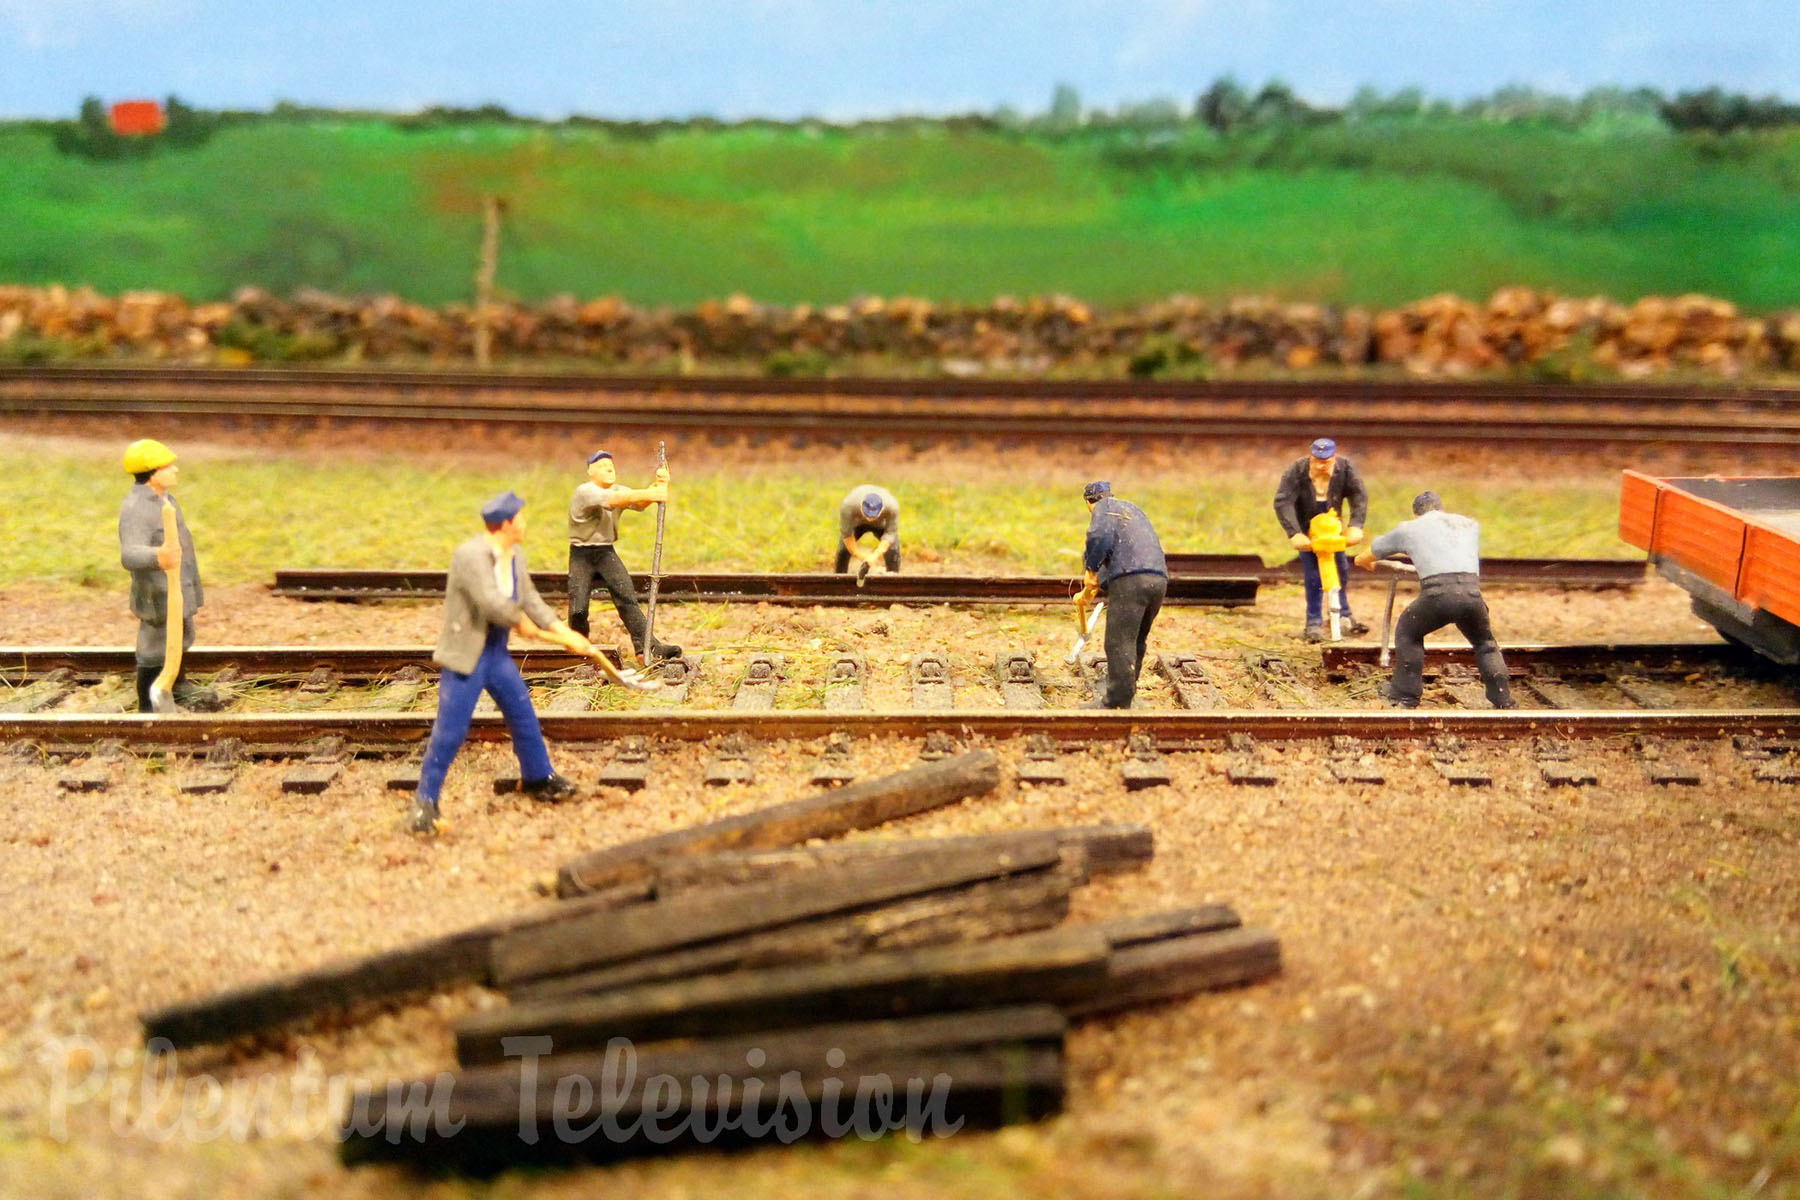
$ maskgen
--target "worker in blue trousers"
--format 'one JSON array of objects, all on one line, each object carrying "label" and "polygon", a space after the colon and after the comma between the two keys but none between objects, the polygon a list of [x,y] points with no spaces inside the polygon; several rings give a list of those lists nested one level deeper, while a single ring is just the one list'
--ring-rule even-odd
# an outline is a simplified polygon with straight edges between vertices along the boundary
[{"label": "worker in blue trousers", "polygon": [[486,530],[465,540],[454,552],[448,573],[444,624],[432,658],[442,669],[438,710],[424,758],[410,824],[414,833],[435,833],[441,789],[450,766],[468,734],[473,713],[483,691],[492,695],[506,721],[519,763],[523,791],[552,802],[576,794],[576,786],[553,770],[529,693],[508,648],[512,632],[563,646],[574,653],[592,656],[597,653],[588,641],[555,617],[534,588],[522,547],[525,529],[524,501],[510,490],[486,503],[479,511]]}]

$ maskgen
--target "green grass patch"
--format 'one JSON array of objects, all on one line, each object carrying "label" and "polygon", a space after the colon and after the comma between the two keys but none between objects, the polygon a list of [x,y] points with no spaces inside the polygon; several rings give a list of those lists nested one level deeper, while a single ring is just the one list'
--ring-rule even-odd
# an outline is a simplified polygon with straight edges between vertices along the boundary
[{"label": "green grass patch", "polygon": [[508,197],[499,284],[521,299],[614,293],[641,304],[687,304],[739,290],[769,303],[831,302],[864,293],[982,302],[996,295],[1065,292],[1108,305],[1185,292],[1217,296],[1247,292],[1326,301],[1395,304],[1447,289],[1476,297],[1513,282],[1618,297],[1703,290],[1762,310],[1795,302],[1790,264],[1800,257],[1800,132],[1681,136],[1651,124],[1571,130],[1445,118],[1315,127],[1222,139],[1199,126],[1154,139],[1121,130],[1057,137],[928,127],[864,131],[784,129],[691,130],[632,141],[593,129],[474,125],[407,132],[381,120],[258,123],[227,128],[198,148],[102,162],[58,153],[45,130],[0,125],[0,206],[9,216],[0,248],[0,281],[92,285],[108,293],[154,287],[212,299],[249,283],[284,293],[303,284],[347,293],[394,292],[434,305],[468,298],[485,192]]},{"label": "green grass patch", "polygon": [[[566,563],[565,507],[581,473],[543,464],[477,470],[420,464],[418,458],[332,458],[248,452],[183,460],[179,496],[195,537],[207,583],[265,582],[277,567],[442,567],[459,541],[481,528],[475,514],[484,499],[508,487],[529,500],[527,554],[538,569],[558,569]],[[679,470],[668,515],[665,570],[827,571],[836,542],[837,501],[865,476],[827,463],[812,471],[797,465]],[[1087,516],[1076,485],[989,477],[960,482],[911,466],[883,479],[900,500],[907,570],[920,570],[922,553],[940,557],[942,571],[1078,575]],[[130,485],[111,451],[39,450],[19,443],[0,449],[0,525],[8,548],[0,584],[34,580],[80,587],[122,588],[116,535],[117,511]],[[1617,535],[1617,485],[1609,480],[1552,484],[1495,481],[1472,473],[1433,480],[1450,507],[1483,521],[1483,551],[1494,556],[1628,556]],[[1264,470],[1157,479],[1119,492],[1146,509],[1168,550],[1257,553],[1274,562],[1290,554],[1270,508],[1279,462]],[[1371,527],[1378,532],[1406,518],[1417,480],[1371,477]],[[654,530],[654,511],[623,516],[621,551],[634,570],[648,569]],[[626,463],[624,482],[645,484]]]}]

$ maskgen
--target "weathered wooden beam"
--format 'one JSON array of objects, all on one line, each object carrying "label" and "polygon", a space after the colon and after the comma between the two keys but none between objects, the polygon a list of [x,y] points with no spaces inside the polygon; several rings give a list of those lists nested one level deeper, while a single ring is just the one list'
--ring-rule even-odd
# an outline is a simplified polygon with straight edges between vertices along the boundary
[{"label": "weathered wooden beam", "polygon": [[960,942],[977,942],[1049,928],[1066,919],[1076,878],[1073,871],[1061,866],[991,879],[908,897],[876,907],[819,918],[564,975],[535,980],[507,989],[511,1001],[524,1003],[702,974],[796,963],[845,961],[862,954]]},{"label": "weathered wooden beam", "polygon": [[[146,1041],[165,1039],[176,1048],[224,1041],[371,1002],[394,1002],[414,995],[472,983],[487,983],[491,945],[497,937],[540,922],[568,919],[572,907],[565,903],[367,956],[337,960],[312,969],[169,1005],[139,1014]],[[580,901],[577,916],[592,909],[610,909],[646,900],[650,889],[647,881],[589,896]]]},{"label": "weathered wooden beam", "polygon": [[605,909],[561,921],[534,925],[495,940],[490,973],[502,986],[623,962],[838,913],[870,909],[896,900],[1000,876],[1047,868],[1060,862],[1060,846],[1054,833],[1000,845],[968,844],[931,853],[865,857],[740,887],[690,892],[630,911]]},{"label": "weathered wooden beam", "polygon": [[831,837],[932,809],[997,788],[1000,777],[998,760],[991,751],[980,750],[916,767],[742,815],[634,841],[590,853],[563,866],[559,873],[559,894],[569,897],[649,878],[657,861],[675,855],[737,849],[764,849],[797,844],[816,837]]},{"label": "weathered wooden beam", "polygon": [[1058,930],[989,942],[867,955],[847,963],[788,966],[640,985],[607,993],[511,1007],[468,1017],[456,1026],[457,1056],[463,1064],[498,1061],[503,1056],[502,1039],[520,1036],[549,1036],[555,1054],[595,1049],[615,1037],[645,1040],[781,1028],[832,1020],[857,1020],[1042,1001],[1050,1003],[1093,995],[1104,982],[1110,946],[1102,933]]},{"label": "weathered wooden beam", "polygon": [[1066,1003],[1063,1010],[1073,1019],[1082,1019],[1146,1004],[1254,982],[1280,972],[1280,940],[1268,930],[1229,928],[1216,931],[1158,939],[1115,948],[1108,963],[1106,980],[1092,995]]},{"label": "weathered wooden beam", "polygon": [[814,869],[880,856],[929,855],[975,845],[1001,846],[1020,844],[1045,835],[1053,835],[1064,852],[1077,851],[1089,874],[1133,869],[1151,860],[1154,852],[1153,832],[1146,825],[1121,823],[933,838],[867,838],[812,846],[754,851],[729,851],[703,856],[675,856],[655,863],[656,893],[660,899],[691,889],[743,886]]},{"label": "weathered wooden beam", "polygon": [[[927,1136],[960,1128],[982,1129],[1041,1119],[1061,1111],[1066,1095],[1066,1065],[1060,1046],[1026,1045],[847,1058],[839,1065],[777,1071],[768,1066],[734,1072],[721,1089],[718,1076],[640,1070],[628,1088],[609,1090],[608,1075],[562,1074],[563,1095],[539,1085],[525,1114],[499,1096],[448,1094],[443,1120],[433,1120],[429,1090],[412,1097],[398,1083],[352,1104],[341,1131],[340,1155],[345,1163],[407,1162],[435,1171],[455,1169],[480,1175],[527,1163],[599,1162],[698,1149],[717,1150],[835,1136],[848,1132],[862,1095],[890,1097],[894,1124],[885,1131]],[[865,1115],[881,1110],[864,1104]]]}]

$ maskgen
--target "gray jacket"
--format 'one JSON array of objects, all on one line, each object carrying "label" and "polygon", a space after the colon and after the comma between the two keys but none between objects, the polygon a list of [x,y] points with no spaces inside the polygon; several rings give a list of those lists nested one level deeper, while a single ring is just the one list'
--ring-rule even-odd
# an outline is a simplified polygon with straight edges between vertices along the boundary
[{"label": "gray jacket", "polygon": [[[157,553],[163,544],[162,498],[146,484],[135,484],[123,503],[118,526],[122,564],[131,574],[130,610],[139,620],[154,624],[168,623],[168,588],[166,574],[157,562]],[[204,601],[193,542],[178,504],[171,495],[169,502],[175,506],[178,536],[182,551],[180,572],[183,594],[183,618],[192,617]]]},{"label": "gray jacket", "polygon": [[496,555],[485,535],[477,534],[460,544],[454,553],[448,571],[444,625],[433,654],[435,664],[462,674],[472,673],[479,659],[491,625],[513,627],[523,613],[541,628],[549,628],[557,619],[534,588],[522,547],[514,547],[511,566],[518,585],[518,602],[500,590],[495,577]]}]

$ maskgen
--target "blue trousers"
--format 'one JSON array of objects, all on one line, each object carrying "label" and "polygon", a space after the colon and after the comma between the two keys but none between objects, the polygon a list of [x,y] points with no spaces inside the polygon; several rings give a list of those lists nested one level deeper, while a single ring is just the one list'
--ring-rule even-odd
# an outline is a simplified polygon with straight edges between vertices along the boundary
[{"label": "blue trousers", "polygon": [[543,780],[553,772],[528,689],[508,651],[508,629],[492,626],[475,670],[467,675],[446,669],[441,676],[438,710],[421,769],[418,797],[436,803],[450,765],[466,739],[475,707],[483,690],[491,694],[506,720],[524,782]]},{"label": "blue trousers", "polygon": [[[1319,626],[1323,624],[1324,593],[1317,555],[1303,550],[1299,555],[1302,564],[1306,599],[1306,626]],[[1339,552],[1336,556],[1337,569],[1340,577],[1339,599],[1341,616],[1346,622],[1352,619],[1347,593],[1347,584],[1349,580],[1350,563],[1347,553]]]}]

